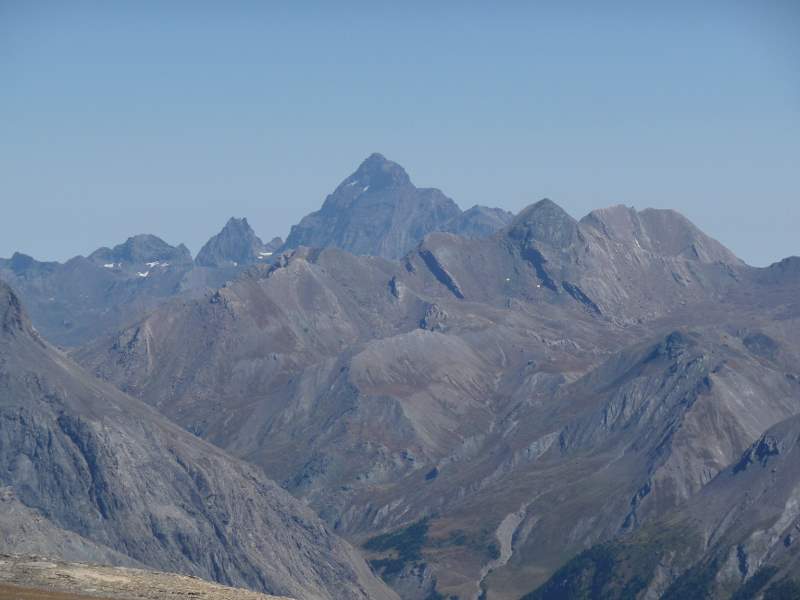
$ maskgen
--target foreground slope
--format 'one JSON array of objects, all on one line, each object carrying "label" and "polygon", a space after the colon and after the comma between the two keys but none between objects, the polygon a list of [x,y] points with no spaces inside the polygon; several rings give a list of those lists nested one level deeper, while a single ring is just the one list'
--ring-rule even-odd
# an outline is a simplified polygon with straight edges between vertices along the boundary
[{"label": "foreground slope", "polygon": [[330,532],[315,515],[250,466],[237,461],[168,422],[151,408],[84,373],[76,364],[42,340],[32,328],[14,292],[0,282],[0,485],[3,489],[0,543],[4,551],[31,551],[115,564],[142,564],[278,594],[306,598],[389,598],[393,596],[375,579],[357,552]]},{"label": "foreground slope", "polygon": [[55,561],[33,555],[0,555],[0,600],[88,600],[92,598],[102,598],[108,600],[252,600],[284,600],[288,599],[210,583],[199,578],[132,568],[112,567],[80,563]]}]

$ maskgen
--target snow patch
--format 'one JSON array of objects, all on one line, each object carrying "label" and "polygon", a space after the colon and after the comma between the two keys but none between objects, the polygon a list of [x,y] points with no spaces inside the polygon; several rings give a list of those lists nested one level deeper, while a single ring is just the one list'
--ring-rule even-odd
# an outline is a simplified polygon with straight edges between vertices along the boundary
[{"label": "snow patch", "polygon": [[138,276],[143,278],[148,277],[149,273],[149,271],[145,271],[147,272],[137,272],[137,274]]},{"label": "snow patch", "polygon": [[103,265],[105,267],[103,268],[111,269],[115,267],[115,264],[113,263],[108,263]]}]

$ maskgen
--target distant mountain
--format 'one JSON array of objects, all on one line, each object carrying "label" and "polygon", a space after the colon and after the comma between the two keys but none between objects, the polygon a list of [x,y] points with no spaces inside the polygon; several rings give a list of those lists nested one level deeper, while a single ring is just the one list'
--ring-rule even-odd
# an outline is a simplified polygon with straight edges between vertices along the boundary
[{"label": "distant mountain", "polygon": [[36,326],[48,340],[66,347],[74,347],[132,323],[162,303],[177,298],[194,297],[233,279],[250,266],[275,260],[282,250],[302,245],[318,247],[339,246],[355,253],[398,258],[418,244],[428,232],[436,230],[451,232],[466,237],[484,237],[495,233],[512,219],[510,212],[478,206],[463,212],[437,189],[416,189],[402,167],[375,153],[329,197],[321,210],[306,217],[293,229],[285,245],[277,236],[266,244],[256,235],[246,218],[231,218],[222,229],[203,246],[194,261],[185,245],[173,246],[154,235],[139,234],[116,246],[99,248],[87,257],[77,256],[65,262],[41,262],[17,252],[11,259],[0,259],[0,276],[12,284],[24,300]]},{"label": "distant mountain", "polygon": [[189,251],[182,245],[175,247],[152,235],[138,235],[113,248],[100,248],[87,257],[77,256],[64,263],[38,261],[28,256],[16,254],[10,259],[0,259],[0,277],[13,285],[25,302],[39,331],[50,341],[67,346],[74,346],[134,321],[165,300],[195,290],[222,285],[229,274],[196,271]]},{"label": "distant mountain", "polygon": [[219,290],[193,300],[163,306],[130,328],[78,350],[72,355],[91,372],[143,400],[190,431],[255,464],[319,512],[329,525],[363,548],[375,569],[407,600],[444,596],[516,599],[535,588],[585,548],[634,532],[692,498],[730,465],[769,427],[800,413],[800,305],[800,270],[791,259],[767,269],[750,268],[676,212],[611,208],[578,221],[546,199],[523,210],[505,228],[488,237],[471,239],[445,232],[431,232],[399,261],[355,255],[335,248],[306,248],[284,254],[271,265],[255,266]]},{"label": "distant mountain", "polygon": [[718,262],[730,264],[742,264],[742,261],[720,243],[706,235],[681,214],[672,210],[647,209],[639,212],[632,208],[619,205],[610,208],[595,210],[581,220],[581,224],[596,229],[613,241],[633,246],[654,254],[675,257],[681,257],[707,263]]},{"label": "distant mountain", "polygon": [[449,231],[470,237],[492,233],[508,222],[508,212],[478,206],[462,214],[461,209],[438,189],[415,187],[401,166],[376,153],[370,156],[327,197],[320,210],[304,217],[291,231],[286,241],[285,249],[292,249],[302,246],[321,248],[336,247],[358,255],[370,255],[393,259],[400,258],[420,242],[427,233],[434,231]]},{"label": "distant mountain", "polygon": [[140,565],[205,577],[220,582],[298,598],[371,600],[396,598],[371,573],[360,555],[326,528],[313,513],[263,476],[259,470],[231,458],[218,449],[188,434],[142,403],[89,376],[67,357],[50,346],[33,330],[17,296],[0,281],[0,523],[0,551],[36,553],[74,560]]},{"label": "distant mountain", "polygon": [[92,253],[89,257],[90,260],[104,264],[113,263],[118,263],[123,266],[147,266],[147,263],[167,263],[186,264],[191,263],[192,258],[188,249],[182,244],[176,247],[171,246],[156,236],[147,234],[141,234],[129,238],[122,244],[118,245],[111,249],[107,248],[101,248]]},{"label": "distant mountain", "polygon": [[137,235],[112,248],[100,248],[87,257],[77,256],[64,263],[39,261],[18,253],[10,259],[0,259],[0,277],[12,284],[26,303],[37,329],[50,341],[66,346],[76,346],[95,337],[131,323],[163,302],[178,296],[190,296],[205,289],[218,287],[237,274],[238,269],[208,268],[196,267],[188,250],[184,245],[173,246],[152,235]]},{"label": "distant mountain", "polygon": [[195,259],[197,264],[205,267],[242,266],[254,264],[271,256],[284,244],[280,238],[275,238],[265,245],[258,236],[257,236],[245,218],[241,219],[231,218],[220,232],[209,240],[202,248]]}]

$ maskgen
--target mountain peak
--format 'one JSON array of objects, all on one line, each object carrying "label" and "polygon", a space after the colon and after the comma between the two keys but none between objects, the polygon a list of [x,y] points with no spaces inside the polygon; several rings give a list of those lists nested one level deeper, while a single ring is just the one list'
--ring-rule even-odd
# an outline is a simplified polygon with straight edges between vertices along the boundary
[{"label": "mountain peak", "polygon": [[639,211],[632,207],[618,205],[610,207],[594,210],[581,220],[581,224],[592,228],[610,238],[663,256],[680,257],[707,263],[718,262],[729,264],[741,264],[740,260],[729,250],[716,240],[707,235],[680,212],[670,209],[654,209],[650,208]]},{"label": "mountain peak", "polygon": [[436,188],[415,188],[404,168],[376,153],[371,155],[326,198],[320,210],[307,215],[296,225],[292,227],[284,248],[291,249],[301,246],[316,247],[337,247],[355,254],[376,255],[392,259],[400,258],[418,244],[427,233],[443,229],[446,224],[460,215],[461,211],[457,204]]},{"label": "mountain peak", "polygon": [[106,248],[101,248],[92,253],[91,258],[112,262],[122,262],[138,264],[150,261],[165,261],[182,262],[191,261],[191,255],[187,248],[182,244],[174,247],[155,235],[149,234],[138,234],[128,238],[125,242],[110,249]]},{"label": "mountain peak", "polygon": [[0,335],[8,334],[13,335],[26,331],[29,325],[27,316],[17,295],[5,282],[0,281]]},{"label": "mountain peak", "polygon": [[578,237],[578,222],[552,200],[545,198],[522,210],[513,220],[508,229],[508,237],[525,242],[536,241],[555,247],[560,248],[568,247]]},{"label": "mountain peak", "polygon": [[202,247],[195,260],[198,265],[211,267],[248,265],[263,260],[271,255],[283,243],[279,238],[273,239],[270,243],[265,245],[252,228],[246,218],[231,217],[220,232],[214,236]]},{"label": "mountain peak", "polygon": [[374,189],[380,189],[406,186],[411,184],[410,178],[401,165],[389,160],[379,153],[373,153],[363,161],[355,172],[343,182],[343,185],[352,186],[359,184],[363,187],[368,187]]},{"label": "mountain peak", "polygon": [[248,231],[253,231],[251,226],[249,224],[246,217],[239,218],[231,217],[227,222],[223,229],[230,229]]}]

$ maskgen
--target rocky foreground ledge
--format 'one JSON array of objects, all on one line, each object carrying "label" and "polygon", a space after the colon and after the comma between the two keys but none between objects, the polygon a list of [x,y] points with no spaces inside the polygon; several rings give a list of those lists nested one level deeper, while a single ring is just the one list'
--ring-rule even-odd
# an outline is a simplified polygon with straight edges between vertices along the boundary
[{"label": "rocky foreground ledge", "polygon": [[194,577],[128,568],[61,562],[38,556],[29,556],[0,554],[0,600],[88,600],[100,598],[118,600],[182,600],[190,598],[194,600],[289,600],[250,591],[218,585]]}]

